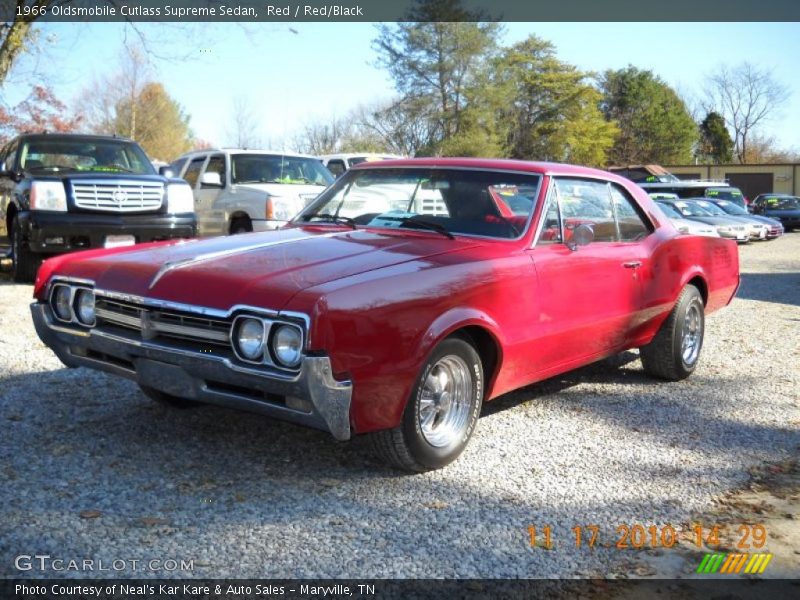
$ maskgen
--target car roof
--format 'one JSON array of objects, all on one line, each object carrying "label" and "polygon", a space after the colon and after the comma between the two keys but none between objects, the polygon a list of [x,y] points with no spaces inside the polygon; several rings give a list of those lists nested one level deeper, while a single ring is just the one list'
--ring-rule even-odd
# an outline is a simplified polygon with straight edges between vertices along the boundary
[{"label": "car roof", "polygon": [[344,153],[321,155],[318,158],[322,160],[326,160],[344,158],[369,157],[388,157],[400,159],[405,157],[390,153],[362,152],[357,152],[355,153]]},{"label": "car roof", "polygon": [[628,185],[635,185],[629,180],[604,170],[581,166],[558,163],[507,159],[471,158],[432,158],[395,159],[376,162],[365,162],[354,166],[352,170],[375,169],[401,167],[422,167],[463,168],[525,172],[542,175],[586,177],[596,178]]},{"label": "car roof", "polygon": [[252,154],[275,155],[297,158],[306,158],[320,160],[316,156],[288,151],[276,150],[253,149],[241,148],[210,148],[206,149],[192,151],[179,156],[176,160],[214,153],[241,154]]},{"label": "car roof", "polygon": [[104,141],[135,142],[129,138],[120,136],[112,135],[85,134],[67,133],[59,133],[45,133],[23,134],[17,137],[21,140],[40,141],[44,140],[65,139],[71,139],[87,141]]}]

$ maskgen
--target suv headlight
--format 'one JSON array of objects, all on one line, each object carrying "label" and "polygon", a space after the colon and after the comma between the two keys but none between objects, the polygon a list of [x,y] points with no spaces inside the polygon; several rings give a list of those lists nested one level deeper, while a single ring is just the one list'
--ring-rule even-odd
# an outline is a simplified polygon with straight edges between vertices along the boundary
[{"label": "suv headlight", "polygon": [[271,347],[274,357],[279,364],[286,367],[294,367],[298,365],[301,358],[303,337],[301,332],[297,327],[290,325],[278,325],[272,337]]},{"label": "suv headlight", "polygon": [[176,183],[167,185],[167,211],[174,214],[187,213],[194,213],[194,200],[191,187],[187,184]]},{"label": "suv headlight", "polygon": [[34,181],[31,186],[30,197],[30,206],[31,210],[39,210],[67,212],[67,200],[64,186],[61,181]]}]

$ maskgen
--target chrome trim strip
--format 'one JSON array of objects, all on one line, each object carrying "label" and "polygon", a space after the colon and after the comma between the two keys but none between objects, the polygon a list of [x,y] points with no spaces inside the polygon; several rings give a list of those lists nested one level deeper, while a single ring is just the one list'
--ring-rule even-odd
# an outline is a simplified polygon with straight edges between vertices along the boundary
[{"label": "chrome trim strip", "polygon": [[169,272],[176,269],[216,259],[270,247],[281,245],[285,245],[310,239],[322,237],[332,237],[340,235],[344,232],[338,231],[327,234],[323,234],[270,242],[264,242],[247,246],[213,252],[171,262],[164,263],[160,268],[149,285],[149,289],[152,289],[161,278]]}]

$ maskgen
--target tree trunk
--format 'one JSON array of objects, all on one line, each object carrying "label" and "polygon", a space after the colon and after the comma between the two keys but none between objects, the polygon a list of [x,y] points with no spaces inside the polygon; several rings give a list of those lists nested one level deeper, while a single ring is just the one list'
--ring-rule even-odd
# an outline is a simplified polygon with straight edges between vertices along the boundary
[{"label": "tree trunk", "polygon": [[8,75],[15,60],[23,49],[26,40],[30,32],[32,23],[28,21],[15,20],[9,24],[5,24],[2,28],[3,38],[0,47],[0,87],[2,86]]}]

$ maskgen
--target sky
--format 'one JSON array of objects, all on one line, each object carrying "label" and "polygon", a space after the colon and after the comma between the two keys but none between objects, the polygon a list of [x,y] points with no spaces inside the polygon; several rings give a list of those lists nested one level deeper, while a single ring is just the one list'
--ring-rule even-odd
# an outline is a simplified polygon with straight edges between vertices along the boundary
[{"label": "sky", "polygon": [[[343,115],[357,105],[391,97],[395,92],[389,75],[377,65],[372,43],[378,32],[374,23],[260,23],[252,24],[205,24],[181,26],[170,24],[139,24],[158,58],[152,58],[155,76],[191,117],[190,124],[195,136],[218,146],[232,145],[232,114],[235,98],[244,99],[252,108],[259,122],[257,133],[271,149],[293,149],[296,136],[308,122]],[[790,88],[790,99],[761,131],[775,138],[781,147],[800,150],[800,94],[797,61],[800,56],[800,23],[506,23],[503,44],[510,44],[535,34],[555,44],[559,58],[586,70],[599,71],[632,65],[652,70],[684,96],[699,101],[706,77],[724,64],[732,66],[745,61],[772,69],[777,80]],[[122,23],[49,23],[42,25],[39,54],[25,57],[4,88],[6,102],[12,105],[26,95],[32,83],[46,83],[62,98],[71,106],[90,83],[117,68],[124,39],[136,40],[136,34]]]}]

